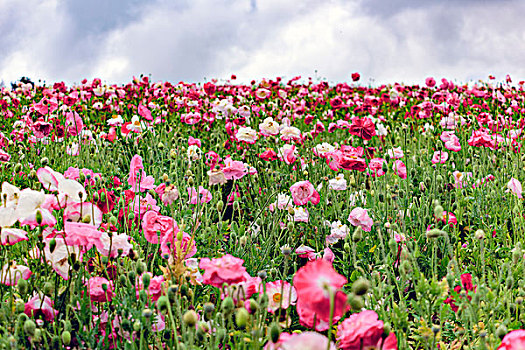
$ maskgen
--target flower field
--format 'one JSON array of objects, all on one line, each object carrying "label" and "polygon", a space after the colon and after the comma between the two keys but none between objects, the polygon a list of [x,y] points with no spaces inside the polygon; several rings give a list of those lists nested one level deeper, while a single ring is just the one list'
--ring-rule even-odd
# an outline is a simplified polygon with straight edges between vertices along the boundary
[{"label": "flower field", "polygon": [[423,85],[390,84],[371,88],[361,85],[356,72],[349,83],[329,84],[325,81],[269,79],[242,85],[233,79],[199,84],[154,82],[143,76],[123,85],[106,85],[98,79],[71,86],[24,83],[0,91],[0,165],[1,171],[0,244],[0,347],[7,349],[295,349],[525,349],[525,246],[525,221],[521,180],[525,180],[525,159],[522,151],[525,105],[524,82],[489,80],[466,84],[428,78]]}]

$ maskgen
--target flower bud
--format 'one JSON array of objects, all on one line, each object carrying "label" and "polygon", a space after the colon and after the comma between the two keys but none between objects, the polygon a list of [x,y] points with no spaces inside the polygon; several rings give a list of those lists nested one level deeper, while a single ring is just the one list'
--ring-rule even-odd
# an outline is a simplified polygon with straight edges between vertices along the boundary
[{"label": "flower bud", "polygon": [[62,341],[63,344],[67,346],[68,345],[70,344],[71,340],[71,333],[68,331],[63,331],[61,335]]},{"label": "flower bud", "polygon": [[370,287],[370,282],[364,278],[359,278],[353,283],[352,287],[352,291],[355,295],[360,296],[365,295]]},{"label": "flower bud", "polygon": [[274,344],[278,342],[280,335],[281,332],[280,327],[277,323],[273,323],[270,327],[270,339]]},{"label": "flower bud", "polygon": [[144,289],[148,289],[150,285],[151,280],[151,276],[147,273],[144,273],[142,276],[142,281],[144,288]]},{"label": "flower bud", "polygon": [[196,312],[193,310],[187,310],[183,316],[183,321],[186,325],[190,327],[194,327],[198,320],[198,316]]},{"label": "flower bud", "polygon": [[53,283],[51,282],[46,282],[44,285],[43,290],[44,294],[48,296],[50,296],[54,294],[54,292],[55,288]]},{"label": "flower bud", "polygon": [[37,210],[36,212],[35,219],[38,225],[41,225],[43,220],[42,214],[40,210]]},{"label": "flower bud", "polygon": [[247,324],[249,320],[249,314],[247,310],[243,307],[241,308],[239,308],[236,313],[236,324],[239,328],[243,329],[246,328]]},{"label": "flower bud", "polygon": [[501,325],[496,329],[495,333],[496,337],[498,337],[500,340],[503,339],[508,332],[507,327],[506,329],[505,325]]},{"label": "flower bud", "polygon": [[136,265],[135,272],[136,270],[137,275],[142,275],[146,269],[146,265],[142,262],[138,262]]},{"label": "flower bud", "polygon": [[133,330],[137,332],[142,328],[141,322],[138,320],[133,323]]},{"label": "flower bud", "polygon": [[232,312],[234,308],[234,302],[232,298],[231,297],[227,297],[222,301],[221,305],[221,309],[224,313],[228,314]]},{"label": "flower bud", "polygon": [[212,303],[208,302],[204,304],[203,309],[206,314],[210,314],[214,312],[215,308],[215,305]]},{"label": "flower bud", "polygon": [[479,240],[483,240],[485,237],[485,233],[482,229],[478,229],[475,233],[475,238]]},{"label": "flower bud", "polygon": [[219,200],[216,205],[217,206],[217,210],[218,212],[222,212],[224,208],[224,202],[221,200]]},{"label": "flower bud", "polygon": [[27,293],[28,289],[28,283],[25,279],[21,278],[20,278],[17,283],[17,287],[19,292],[21,295],[25,295]]},{"label": "flower bud", "polygon": [[362,230],[361,226],[358,226],[355,230],[352,236],[352,241],[357,243],[357,242],[361,241],[363,236],[362,235]]},{"label": "flower bud", "polygon": [[169,300],[167,296],[160,296],[157,301],[157,306],[160,312],[164,314],[165,314],[168,312],[169,304]]},{"label": "flower bud", "polygon": [[447,233],[444,231],[435,228],[426,232],[426,237],[429,239],[442,237],[447,236]]},{"label": "flower bud", "polygon": [[142,311],[142,315],[143,317],[148,319],[152,317],[153,315],[153,310],[149,309],[150,308],[146,308]]},{"label": "flower bud", "polygon": [[444,209],[441,205],[436,205],[434,209],[434,215],[436,219],[441,219],[443,217]]},{"label": "flower bud", "polygon": [[23,327],[24,331],[28,336],[32,336],[35,334],[36,326],[35,322],[33,320],[29,319],[27,319],[24,323]]},{"label": "flower bud", "polygon": [[354,295],[350,295],[349,298],[349,303],[353,311],[360,311],[364,306],[364,301],[362,297],[360,296]]}]

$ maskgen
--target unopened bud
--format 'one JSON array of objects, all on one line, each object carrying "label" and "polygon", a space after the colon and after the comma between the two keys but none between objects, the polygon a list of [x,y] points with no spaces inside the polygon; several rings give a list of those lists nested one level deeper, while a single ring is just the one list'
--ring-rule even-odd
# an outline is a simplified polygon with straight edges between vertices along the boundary
[{"label": "unopened bud", "polygon": [[478,229],[475,233],[475,238],[479,240],[483,240],[485,237],[485,233],[482,229]]},{"label": "unopened bud", "polygon": [[23,327],[24,331],[28,336],[32,336],[35,334],[36,326],[35,322],[33,320],[29,319],[27,319],[24,323]]},{"label": "unopened bud", "polygon": [[190,327],[194,327],[198,320],[198,316],[196,312],[193,310],[188,310],[183,316],[183,322]]},{"label": "unopened bud", "polygon": [[357,242],[361,241],[363,236],[362,235],[362,230],[361,226],[358,226],[355,230],[352,236],[352,241],[357,243]]},{"label": "unopened bud", "polygon": [[70,344],[71,340],[71,333],[68,331],[63,331],[61,335],[62,341],[63,344],[67,346],[68,345]]},{"label": "unopened bud", "polygon": [[280,335],[281,331],[279,326],[277,323],[273,323],[270,327],[270,339],[274,344],[278,342]]},{"label": "unopened bud", "polygon": [[243,307],[238,309],[235,316],[237,326],[242,329],[246,328],[249,318],[249,314],[247,310]]},{"label": "unopened bud", "polygon": [[43,220],[42,214],[40,210],[37,210],[36,212],[35,219],[38,225],[41,225]]},{"label": "unopened bud", "polygon": [[232,298],[231,297],[227,297],[222,301],[221,306],[221,308],[224,313],[229,314],[233,311],[234,307],[234,302]]},{"label": "unopened bud", "polygon": [[360,296],[365,295],[370,287],[370,282],[367,280],[363,278],[359,278],[353,283],[352,287],[352,291],[355,295]]}]

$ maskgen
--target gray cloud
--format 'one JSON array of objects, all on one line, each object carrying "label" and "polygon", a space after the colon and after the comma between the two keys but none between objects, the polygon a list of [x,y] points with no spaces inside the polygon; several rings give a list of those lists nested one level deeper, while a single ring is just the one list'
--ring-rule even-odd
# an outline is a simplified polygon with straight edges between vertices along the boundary
[{"label": "gray cloud", "polygon": [[279,76],[319,76],[334,81],[347,80],[352,72],[359,71],[365,80],[378,83],[399,81],[420,83],[428,76],[455,78],[460,81],[483,78],[493,73],[502,79],[508,72],[517,79],[525,77],[525,28],[521,25],[525,10],[525,3],[516,0],[492,1],[474,1],[358,0],[350,1],[216,0],[169,1],[121,0],[68,1],[58,0],[4,0],[0,5],[0,80],[12,81],[25,75],[37,80],[77,82],[84,78],[100,77],[108,82],[124,82],[141,73],[151,74],[154,80],[187,81],[201,81],[205,78],[227,78],[234,72],[243,81]]}]

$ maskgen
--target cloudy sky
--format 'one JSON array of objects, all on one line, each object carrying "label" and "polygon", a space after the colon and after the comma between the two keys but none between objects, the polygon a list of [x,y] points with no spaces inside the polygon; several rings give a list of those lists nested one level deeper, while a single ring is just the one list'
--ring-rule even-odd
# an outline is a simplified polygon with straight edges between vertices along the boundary
[{"label": "cloudy sky", "polygon": [[490,73],[502,80],[507,73],[516,80],[525,80],[525,1],[517,0],[225,0],[0,0],[0,80],[8,83],[27,75],[33,80],[77,82],[98,77],[107,82],[123,83],[142,73],[151,75],[153,80],[186,81],[198,82],[215,78],[224,79],[235,73],[240,81],[280,76],[288,78],[298,75],[335,81],[347,81],[352,72],[360,72],[363,82],[374,84],[388,82],[422,83],[427,76],[444,77],[462,82],[488,77]]}]

